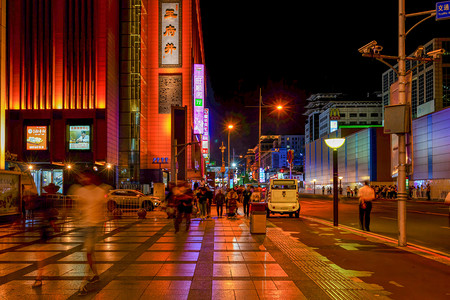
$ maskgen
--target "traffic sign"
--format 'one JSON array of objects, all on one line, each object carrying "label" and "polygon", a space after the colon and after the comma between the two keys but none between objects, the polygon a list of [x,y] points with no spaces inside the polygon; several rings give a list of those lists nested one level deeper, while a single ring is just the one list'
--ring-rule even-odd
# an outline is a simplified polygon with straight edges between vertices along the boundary
[{"label": "traffic sign", "polygon": [[443,1],[445,2],[440,2],[436,3],[436,20],[439,20],[450,19],[450,1]]}]

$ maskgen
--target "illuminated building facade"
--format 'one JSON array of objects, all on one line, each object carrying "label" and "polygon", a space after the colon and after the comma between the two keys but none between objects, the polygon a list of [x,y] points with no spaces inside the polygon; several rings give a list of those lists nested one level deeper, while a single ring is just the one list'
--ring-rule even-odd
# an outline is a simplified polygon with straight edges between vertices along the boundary
[{"label": "illuminated building facade", "polygon": [[6,110],[7,150],[18,155],[18,159],[29,163],[33,166],[35,179],[39,189],[52,182],[58,185],[63,185],[65,190],[73,180],[73,174],[83,169],[90,168],[98,171],[105,181],[114,184],[115,170],[118,164],[119,104],[119,0],[55,1],[33,0],[8,1],[7,45],[6,50]]},{"label": "illuminated building facade", "polygon": [[[194,117],[194,107],[204,106],[205,95],[197,98],[194,88],[204,88],[205,84],[204,55],[199,0],[142,0],[141,15],[141,106],[140,133],[140,183],[158,182],[169,180],[166,172],[170,170],[172,161],[171,136],[172,131],[171,106],[177,106],[186,107],[186,119],[184,123],[185,143],[195,143],[185,148],[185,157],[178,156],[178,172],[186,174],[184,179],[201,179],[203,160],[201,153],[201,137],[196,129],[203,128]],[[194,73],[198,74],[202,73],[203,77],[194,82]],[[175,125],[179,129],[184,126],[177,121]],[[203,112],[200,120],[203,122]]]}]

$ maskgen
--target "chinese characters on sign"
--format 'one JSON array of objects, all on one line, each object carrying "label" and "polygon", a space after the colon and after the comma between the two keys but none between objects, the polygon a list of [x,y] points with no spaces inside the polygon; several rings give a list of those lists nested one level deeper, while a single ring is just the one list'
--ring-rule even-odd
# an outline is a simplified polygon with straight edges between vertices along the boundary
[{"label": "chinese characters on sign", "polygon": [[194,85],[194,89],[193,93],[194,101],[194,134],[203,134],[204,128],[204,64],[194,64],[194,79],[193,77]]},{"label": "chinese characters on sign", "polygon": [[26,131],[26,150],[47,150],[47,126],[27,126]]},{"label": "chinese characters on sign", "polygon": [[180,20],[181,16],[180,2],[163,2],[161,3],[160,22],[160,61],[161,67],[166,67],[181,66],[181,61],[180,57],[181,51],[181,24]]},{"label": "chinese characters on sign", "polygon": [[69,150],[89,150],[90,148],[90,126],[88,125],[78,125],[76,126],[69,126]]},{"label": "chinese characters on sign", "polygon": [[208,108],[204,108],[204,129],[202,137],[202,153],[206,159],[207,156],[208,158],[209,150],[209,110]]},{"label": "chinese characters on sign", "polygon": [[440,2],[436,3],[436,20],[440,20],[449,19],[450,17],[450,1],[446,1],[444,2]]},{"label": "chinese characters on sign", "polygon": [[182,75],[159,75],[159,105],[158,112],[161,114],[171,114],[171,105],[178,106],[182,106]]}]

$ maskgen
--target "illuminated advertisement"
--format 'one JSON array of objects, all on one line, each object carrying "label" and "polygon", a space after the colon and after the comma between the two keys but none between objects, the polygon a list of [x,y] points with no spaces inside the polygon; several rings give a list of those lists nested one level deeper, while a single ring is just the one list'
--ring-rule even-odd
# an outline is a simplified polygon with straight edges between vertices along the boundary
[{"label": "illuminated advertisement", "polygon": [[260,175],[259,179],[259,182],[262,183],[266,182],[265,181],[265,172],[264,168],[260,168],[259,177]]},{"label": "illuminated advertisement", "polygon": [[204,108],[204,118],[203,122],[204,124],[204,128],[202,136],[202,154],[207,155],[209,152],[209,110],[208,108]]},{"label": "illuminated advertisement", "polygon": [[69,150],[89,150],[90,148],[90,126],[88,125],[77,125],[75,126],[69,126]]},{"label": "illuminated advertisement", "polygon": [[338,121],[334,120],[331,120],[330,123],[330,133],[336,131],[338,128]]},{"label": "illuminated advertisement", "polygon": [[194,134],[203,134],[204,128],[204,69],[204,64],[194,64],[194,79],[193,77],[194,83]]},{"label": "illuminated advertisement", "polygon": [[26,129],[26,150],[47,150],[47,126],[27,126]]},{"label": "illuminated advertisement", "polygon": [[180,2],[167,1],[163,1],[160,5],[161,9],[160,18],[160,61],[161,67],[170,67],[181,66],[181,19],[181,11]]}]

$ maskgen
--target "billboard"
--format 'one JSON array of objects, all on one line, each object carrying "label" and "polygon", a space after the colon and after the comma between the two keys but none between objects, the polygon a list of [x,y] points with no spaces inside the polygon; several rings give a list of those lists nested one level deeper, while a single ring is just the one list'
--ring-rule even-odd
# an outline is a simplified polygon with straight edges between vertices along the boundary
[{"label": "billboard", "polygon": [[77,125],[73,126],[69,126],[69,150],[90,150],[90,126],[88,125]]},{"label": "billboard", "polygon": [[160,3],[160,67],[181,67],[181,1],[163,0]]},{"label": "billboard", "polygon": [[207,155],[209,152],[209,110],[208,108],[204,108],[204,118],[203,122],[204,124],[204,128],[202,136],[202,154]]},{"label": "billboard", "polygon": [[26,129],[26,150],[46,150],[48,149],[47,142],[47,126],[27,126]]},{"label": "billboard", "polygon": [[204,80],[204,64],[194,64],[194,79],[193,77],[194,85],[194,89],[193,93],[194,99],[194,134],[203,134],[204,128],[204,85],[205,87]]}]

